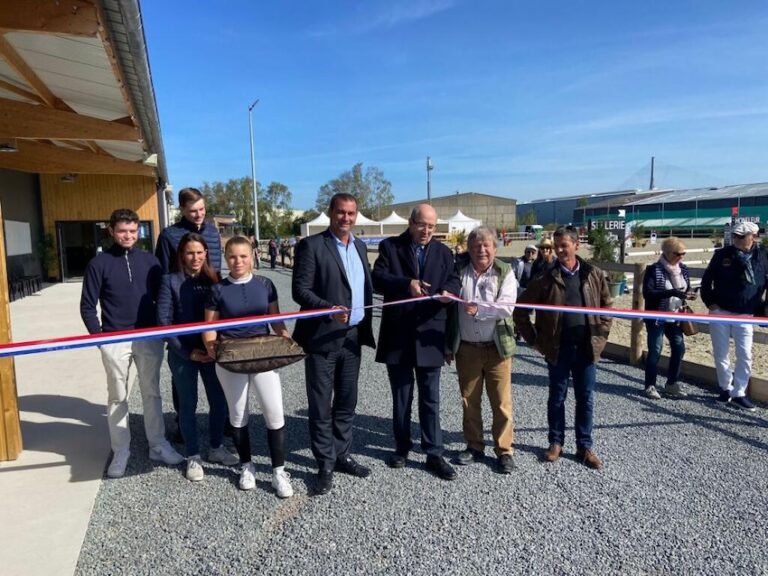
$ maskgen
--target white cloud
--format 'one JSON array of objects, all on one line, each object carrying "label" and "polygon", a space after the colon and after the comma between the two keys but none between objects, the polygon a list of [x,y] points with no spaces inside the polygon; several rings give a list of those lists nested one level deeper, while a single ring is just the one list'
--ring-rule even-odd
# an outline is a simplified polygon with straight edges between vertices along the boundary
[{"label": "white cloud", "polygon": [[339,34],[363,34],[380,29],[389,29],[405,23],[409,23],[427,18],[451,8],[456,4],[456,0],[412,0],[410,1],[396,1],[384,2],[372,9],[368,9],[372,4],[364,3],[366,10],[360,11],[346,19],[315,30],[310,32],[310,36],[319,37],[331,36]]}]

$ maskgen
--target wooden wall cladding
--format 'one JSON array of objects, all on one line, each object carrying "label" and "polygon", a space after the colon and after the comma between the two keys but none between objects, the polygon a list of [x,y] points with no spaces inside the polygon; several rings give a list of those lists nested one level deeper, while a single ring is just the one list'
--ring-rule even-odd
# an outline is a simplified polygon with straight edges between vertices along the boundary
[{"label": "wooden wall cladding", "polygon": [[[155,178],[136,176],[77,174],[72,182],[64,182],[60,175],[40,174],[40,183],[43,225],[45,233],[55,236],[56,232],[55,225],[56,221],[106,221],[116,208],[129,208],[137,212],[141,220],[152,220],[155,237],[159,234],[159,217],[156,184]],[[59,264],[57,260],[49,272],[52,277],[58,277]]]}]

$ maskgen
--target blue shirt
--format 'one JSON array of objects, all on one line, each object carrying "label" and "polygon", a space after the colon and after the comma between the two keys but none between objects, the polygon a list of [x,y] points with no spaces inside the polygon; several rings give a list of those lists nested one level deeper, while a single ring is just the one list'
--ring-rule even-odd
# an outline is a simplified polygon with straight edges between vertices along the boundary
[{"label": "blue shirt", "polygon": [[348,244],[344,244],[341,240],[331,233],[335,241],[337,249],[343,265],[347,279],[351,288],[352,296],[352,307],[350,314],[349,325],[354,326],[361,322],[364,318],[365,313],[364,308],[364,302],[365,280],[363,264],[360,257],[354,242],[354,237],[350,233]]}]

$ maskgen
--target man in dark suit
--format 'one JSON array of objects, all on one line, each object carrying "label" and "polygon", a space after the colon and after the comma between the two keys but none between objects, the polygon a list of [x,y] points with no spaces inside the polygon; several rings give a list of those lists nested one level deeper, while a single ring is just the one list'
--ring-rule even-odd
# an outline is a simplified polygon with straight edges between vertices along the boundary
[{"label": "man in dark suit", "polygon": [[363,309],[372,303],[372,285],[366,245],[351,234],[357,215],[357,201],[353,195],[341,193],[331,197],[328,213],[330,225],[326,231],[306,238],[297,245],[292,286],[293,298],[303,310],[338,308],[339,314],[297,320],[293,337],[306,351],[305,372],[308,401],[311,448],[319,468],[314,494],[326,494],[333,488],[333,470],[364,478],[370,474],[370,469],[356,462],[351,456],[352,428],[357,400],[361,345],[374,346],[371,308]]},{"label": "man in dark suit", "polygon": [[[439,414],[439,392],[440,374],[446,351],[445,333],[448,301],[432,300],[383,308],[376,362],[386,363],[393,396],[393,425],[396,447],[387,464],[393,468],[403,468],[412,445],[410,432],[414,382],[418,385],[422,448],[427,455],[426,467],[441,478],[452,481],[456,476],[455,470],[445,460]],[[407,231],[397,237],[388,238],[381,242],[372,274],[375,290],[383,294],[385,303],[425,295],[440,295],[459,294],[460,281],[455,269],[451,250],[433,238],[438,216],[429,204],[421,204],[412,211]]]}]

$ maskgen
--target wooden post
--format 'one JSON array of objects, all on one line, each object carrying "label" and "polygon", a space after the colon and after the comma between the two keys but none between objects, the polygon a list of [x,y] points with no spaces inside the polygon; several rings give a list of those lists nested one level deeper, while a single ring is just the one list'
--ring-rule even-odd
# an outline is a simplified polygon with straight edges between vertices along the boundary
[{"label": "wooden post", "polygon": [[[12,357],[0,358],[0,461],[15,460],[22,449],[22,445],[16,386],[14,361]],[[6,262],[5,243],[2,210],[0,206],[0,342],[7,343],[12,340],[11,335],[8,281]]]},{"label": "wooden post", "polygon": [[[642,337],[643,320],[637,319],[633,319],[631,325],[630,364],[637,365],[641,364],[643,347],[641,335]],[[633,310],[642,310],[644,300],[642,294],[643,279],[645,271],[646,265],[641,263],[635,263],[634,268],[632,306]]]}]

